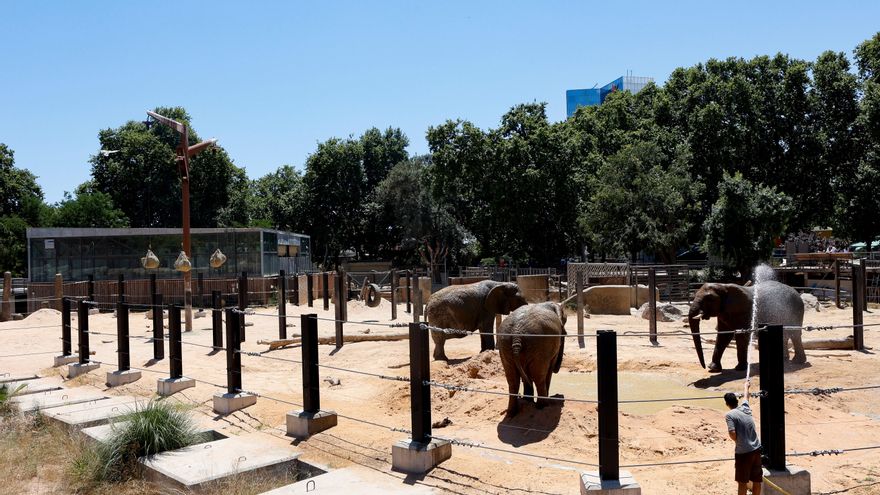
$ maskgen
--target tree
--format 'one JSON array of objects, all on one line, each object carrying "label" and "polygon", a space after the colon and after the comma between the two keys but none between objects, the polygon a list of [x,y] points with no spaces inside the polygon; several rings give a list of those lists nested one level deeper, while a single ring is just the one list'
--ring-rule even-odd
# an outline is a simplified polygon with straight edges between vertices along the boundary
[{"label": "tree", "polygon": [[[180,177],[175,151],[179,144],[179,135],[167,126],[156,124],[149,127],[138,121],[130,121],[117,128],[101,130],[99,136],[101,151],[90,159],[95,190],[109,195],[130,221],[132,227],[177,227],[182,223]],[[204,151],[190,160],[191,221],[192,227],[211,227],[217,224],[221,211],[229,206],[235,191],[245,186],[247,179],[243,170],[235,166],[224,150],[220,147]],[[199,142],[199,137],[190,125],[191,118],[182,107],[158,107],[156,112],[189,125],[189,145]],[[227,211],[224,217],[231,218],[247,217],[245,212],[237,214]]]},{"label": "tree", "polygon": [[770,187],[752,183],[739,173],[733,175],[725,174],[719,186],[719,196],[703,226],[706,235],[704,243],[706,251],[723,259],[739,271],[741,277],[748,275],[757,263],[768,258],[774,246],[774,239],[786,233],[792,213],[792,201],[788,196]]},{"label": "tree", "polygon": [[54,206],[50,224],[55,227],[77,227],[110,228],[128,227],[129,223],[123,212],[115,206],[109,195],[93,189],[91,183],[87,182],[77,187],[74,198],[69,192],[64,192],[64,199]]},{"label": "tree", "polygon": [[302,176],[292,166],[284,165],[272,173],[266,175],[254,181],[251,188],[254,195],[254,200],[252,217],[265,222],[277,229],[301,231],[307,226],[305,216],[308,210],[305,201],[305,193]]},{"label": "tree", "polygon": [[4,144],[0,142],[0,271],[9,271],[18,276],[26,275],[27,263],[26,229],[30,227],[43,225],[49,215],[49,209],[44,203],[42,190],[36,182],[36,178],[30,171],[15,167],[14,152]]}]

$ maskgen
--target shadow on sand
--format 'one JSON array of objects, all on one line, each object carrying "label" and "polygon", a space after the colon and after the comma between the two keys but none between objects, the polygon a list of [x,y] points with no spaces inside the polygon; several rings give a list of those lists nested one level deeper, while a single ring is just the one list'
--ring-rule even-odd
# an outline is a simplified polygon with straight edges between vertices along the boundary
[{"label": "shadow on sand", "polygon": [[[548,437],[559,424],[564,402],[557,401],[539,410],[534,403],[519,398],[520,412],[512,418],[505,418],[497,425],[497,433],[499,440],[506,444],[517,447],[542,441]],[[560,394],[554,394],[553,397],[565,398]]]}]

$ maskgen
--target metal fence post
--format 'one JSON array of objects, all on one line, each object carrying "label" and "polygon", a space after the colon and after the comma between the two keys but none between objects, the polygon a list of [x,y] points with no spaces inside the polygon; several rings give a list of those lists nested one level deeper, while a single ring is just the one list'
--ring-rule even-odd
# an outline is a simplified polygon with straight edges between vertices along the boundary
[{"label": "metal fence post", "polygon": [[616,333],[612,330],[598,330],[597,335],[597,356],[596,360],[597,372],[598,412],[599,470],[601,480],[619,480],[618,387]]},{"label": "metal fence post", "polygon": [[412,275],[410,283],[412,290],[412,295],[413,309],[412,313],[413,317],[413,322],[417,323],[420,322],[422,311],[422,294],[420,289],[418,276],[414,274]]},{"label": "metal fence post", "polygon": [[222,311],[221,306],[221,291],[217,290],[212,291],[212,333],[213,340],[212,344],[215,348],[219,348],[223,347]]},{"label": "metal fence post", "polygon": [[[656,271],[654,267],[650,267],[648,270],[648,293],[650,317],[649,322],[649,327],[650,341],[652,345],[658,345],[657,330],[657,306],[655,297],[656,291]],[[636,296],[638,292],[638,286],[636,286]]]},{"label": "metal fence post", "polygon": [[89,311],[89,307],[84,300],[79,300],[77,304],[78,320],[78,337],[79,359],[79,364],[87,364],[90,360],[89,337]]},{"label": "metal fence post", "polygon": [[246,342],[245,322],[245,313],[248,303],[248,283],[247,272],[243,271],[239,280],[238,305],[239,313],[236,315],[239,320],[239,331],[240,333],[239,342]]},{"label": "metal fence post", "polygon": [[390,274],[391,284],[391,319],[396,321],[397,317],[397,289],[399,280],[397,270],[392,269]]},{"label": "metal fence post", "polygon": [[117,351],[118,371],[122,372],[130,370],[129,324],[129,309],[123,300],[117,303]]},{"label": "metal fence post", "polygon": [[329,311],[329,272],[322,272],[322,287],[323,307],[324,311]]},{"label": "metal fence post", "polygon": [[585,348],[584,327],[584,314],[583,291],[583,279],[578,275],[575,280],[576,302],[577,324],[578,344],[579,348]]},{"label": "metal fence post", "polygon": [[292,301],[293,305],[298,306],[300,305],[299,273],[298,272],[294,274],[293,281],[293,290]]},{"label": "metal fence post", "polygon": [[406,272],[407,281],[406,302],[406,310],[407,314],[412,312],[411,306],[413,293],[412,292],[411,275],[414,271],[410,270]]},{"label": "metal fence post", "polygon": [[280,270],[278,279],[279,285],[278,309],[279,315],[279,339],[287,339],[286,322],[286,303],[287,282],[285,270]]},{"label": "metal fence post", "polygon": [[863,272],[855,260],[851,266],[851,271],[852,293],[851,298],[853,317],[852,315],[853,325],[853,349],[860,351],[864,350],[864,340],[863,335],[864,331],[863,322],[863,304],[864,300],[861,295],[865,281],[862,277]]},{"label": "metal fence post", "polygon": [[88,285],[87,283],[88,297],[89,301],[95,301],[95,283],[94,276],[95,275],[91,274],[87,276],[88,278]]},{"label": "metal fence post", "polygon": [[313,414],[319,412],[320,408],[320,394],[319,390],[320,382],[318,362],[318,322],[316,314],[301,314],[302,357],[303,399],[303,408],[304,412]]},{"label": "metal fence post", "polygon": [[226,347],[227,361],[227,390],[228,394],[238,394],[241,390],[242,383],[241,378],[241,357],[239,352],[240,348],[240,328],[239,330],[240,319],[233,308],[226,308],[226,337],[227,343]]},{"label": "metal fence post", "polygon": [[422,328],[421,323],[410,323],[409,329],[410,372],[412,441],[419,443],[426,444],[431,441],[432,428],[431,415],[431,394],[430,387],[427,383],[430,379],[430,364],[429,355],[428,332]]},{"label": "metal fence post", "polygon": [[163,294],[154,294],[153,297],[152,311],[153,319],[153,354],[154,360],[160,360],[164,359],[164,338],[163,315]]},{"label": "metal fence post", "polygon": [[345,312],[346,297],[345,292],[347,291],[345,285],[345,273],[339,270],[334,278],[335,285],[334,290],[334,296],[335,302],[334,306],[335,314],[335,346],[337,350],[342,347],[344,343],[344,331],[343,322],[346,318]]},{"label": "metal fence post", "polygon": [[841,308],[840,287],[840,260],[835,258],[833,265],[834,274],[835,280],[835,303],[838,309]]},{"label": "metal fence post", "polygon": [[157,279],[156,274],[150,274],[149,281],[150,300],[150,304],[155,304],[155,297],[157,293]]},{"label": "metal fence post", "polygon": [[71,300],[68,298],[62,298],[62,354],[61,352],[62,357],[72,356],[71,316]]},{"label": "metal fence post", "polygon": [[198,308],[202,309],[205,305],[204,292],[204,274],[200,272],[197,275],[197,294]]},{"label": "metal fence post", "polygon": [[307,290],[307,307],[314,307],[314,275],[315,274],[311,273],[306,274]]},{"label": "metal fence post", "polygon": [[182,374],[181,321],[181,307],[176,305],[171,305],[169,309],[169,337],[170,377],[172,380],[181,378]]},{"label": "metal fence post", "polygon": [[[783,327],[779,325],[771,325],[758,331],[758,336],[761,391],[765,393],[760,399],[761,419],[761,441],[766,468],[777,470],[785,470],[785,420],[784,397],[784,360],[783,351],[784,347]],[[763,324],[757,328],[764,328]]]}]

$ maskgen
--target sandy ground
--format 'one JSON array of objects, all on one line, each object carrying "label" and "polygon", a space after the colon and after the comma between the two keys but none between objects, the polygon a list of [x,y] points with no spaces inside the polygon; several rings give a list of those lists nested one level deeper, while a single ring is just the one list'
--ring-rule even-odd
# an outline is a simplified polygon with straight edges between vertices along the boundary
[{"label": "sandy ground", "polygon": [[[421,479],[391,472],[391,444],[407,435],[340,416],[338,426],[298,444],[305,460],[335,467],[347,466],[389,476],[388,480],[427,485],[449,493],[579,493],[578,472],[597,462],[597,415],[593,404],[570,402],[541,410],[528,406],[513,420],[503,420],[507,397],[435,388],[432,395],[433,421],[450,420],[448,426],[434,430],[434,434],[537,456],[531,457],[487,449],[454,446],[452,458]],[[183,374],[201,380],[196,387],[177,394],[175,398],[196,405],[198,421],[229,434],[254,431],[283,438],[286,412],[302,400],[300,365],[283,360],[301,358],[299,347],[274,351],[261,357],[243,356],[243,388],[263,395],[254,406],[227,416],[218,416],[211,410],[211,398],[226,381],[226,353],[184,344]],[[646,337],[626,337],[626,332],[647,332],[648,322],[635,316],[594,316],[586,321],[587,335],[600,328],[619,331],[620,400],[671,397],[716,396],[741,389],[743,372],[708,373],[699,366],[689,335],[660,337],[660,347],[651,347]],[[733,457],[733,443],[727,439],[721,399],[623,406],[620,419],[621,461],[623,465]],[[787,451],[806,451],[880,445],[880,389],[821,396],[791,395],[786,397]],[[321,375],[338,379],[340,384],[321,383],[322,408],[389,427],[410,428],[409,384],[324,368]],[[60,313],[43,309],[22,321],[0,323],[0,372],[60,375],[66,368],[52,369],[52,353],[13,357],[9,355],[60,350]],[[155,380],[168,375],[168,359],[152,363],[152,343],[138,338],[131,338],[132,365],[149,370],[139,382],[109,390],[104,385],[105,373],[115,369],[115,318],[110,312],[90,317],[91,330],[114,336],[92,335],[93,359],[107,363],[100,370],[67,382],[67,386],[95,387],[109,394],[151,396],[156,392]],[[786,370],[786,388],[843,387],[880,384],[880,370],[875,350],[863,351],[807,351],[808,364]],[[880,450],[865,450],[837,456],[788,458],[790,462],[811,471],[814,493],[880,494]],[[732,461],[630,468],[646,494],[726,494],[735,491]],[[479,353],[479,338],[473,336],[447,342],[450,363],[432,362],[433,380],[487,390],[506,391],[502,368],[496,352]],[[408,341],[347,343],[339,352],[331,345],[320,345],[321,364],[388,375],[408,376]],[[588,337],[582,350],[572,338],[567,343],[562,373],[554,378],[550,394],[561,393],[570,398],[595,398],[595,339]],[[259,308],[248,318],[246,352],[267,350],[256,341],[277,337],[278,325],[275,308]],[[358,302],[349,303],[349,320],[389,323],[390,303],[371,309]],[[850,309],[823,308],[821,312],[807,311],[805,324],[813,325],[850,324]],[[406,329],[373,324],[345,324],[346,335],[404,333]],[[194,332],[184,334],[185,343],[211,344],[210,318],[195,319]],[[299,331],[299,313],[312,312],[331,319],[334,311],[324,312],[318,301],[315,308],[287,306],[291,333]],[[149,337],[151,324],[142,313],[131,313],[131,337]],[[850,329],[805,333],[805,340],[846,336]],[[880,347],[880,327],[870,327],[864,334],[867,347]],[[659,323],[660,332],[687,331],[681,322]],[[333,321],[320,321],[320,335],[333,335]],[[865,323],[880,323],[880,310],[865,314]],[[728,349],[722,365],[735,365],[735,349]],[[399,321],[410,321],[412,317],[399,305]],[[569,317],[567,332],[576,333],[576,320]],[[713,344],[704,343],[707,361]]]}]

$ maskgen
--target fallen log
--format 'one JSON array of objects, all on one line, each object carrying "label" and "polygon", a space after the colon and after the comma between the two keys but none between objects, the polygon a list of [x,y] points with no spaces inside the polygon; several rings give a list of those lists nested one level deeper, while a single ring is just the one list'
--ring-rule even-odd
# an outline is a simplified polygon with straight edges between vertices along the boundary
[{"label": "fallen log", "polygon": [[[345,335],[342,343],[350,343],[376,341],[394,341],[407,340],[409,336],[408,332],[400,334],[385,334],[387,335],[374,334]],[[273,350],[297,344],[301,344],[301,337],[277,340],[261,340],[257,342],[260,345],[269,345],[269,350]],[[334,335],[329,337],[318,337],[318,345],[335,345],[336,340]]]},{"label": "fallen log", "polygon": [[805,350],[853,350],[853,340],[852,336],[848,336],[848,337],[841,339],[803,340],[803,346]]}]

